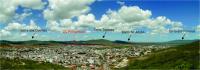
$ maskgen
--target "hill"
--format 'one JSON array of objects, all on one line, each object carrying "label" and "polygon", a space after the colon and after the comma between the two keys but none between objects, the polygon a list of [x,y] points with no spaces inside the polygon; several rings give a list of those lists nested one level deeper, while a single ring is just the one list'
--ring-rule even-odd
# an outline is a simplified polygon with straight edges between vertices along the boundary
[{"label": "hill", "polygon": [[160,43],[158,44],[167,43],[190,43],[195,41],[197,40],[176,40],[165,42],[130,42],[118,40],[112,41],[104,39],[95,39],[97,40],[93,40],[81,41],[41,41],[35,40],[21,41],[14,41],[0,40],[1,45],[2,44],[6,44],[4,43],[9,44],[42,44],[40,43],[45,44],[51,44],[49,43],[56,44],[65,44],[76,43],[80,43],[81,45],[81,43],[85,44],[83,43],[98,44],[110,44],[114,43],[123,44],[153,44],[158,43],[156,44]]},{"label": "hill", "polygon": [[147,59],[141,60],[134,60],[130,61],[130,64],[126,67],[120,69],[120,70],[124,70],[139,69],[178,69],[182,70],[182,69],[186,70],[191,69],[200,69],[200,61],[199,63],[200,56],[199,58],[200,52],[199,54],[200,44],[199,46],[200,41],[199,40],[194,42],[193,42],[189,44],[181,45],[176,47],[172,47],[167,49],[158,51],[148,56],[147,57],[146,55]]},{"label": "hill", "polygon": [[119,44],[124,44],[125,40],[123,43],[121,42],[115,42],[103,39],[96,39],[98,40],[94,40],[82,41],[39,41],[35,40],[23,41],[12,41],[0,40],[1,47],[8,46],[10,47],[11,43],[13,45],[27,45],[31,46],[42,45],[54,45],[69,44],[78,44],[76,45],[81,44],[86,44],[101,45],[110,45]]},{"label": "hill", "polygon": [[164,43],[176,44],[188,44],[199,40],[172,40],[174,41],[169,41]]},{"label": "hill", "polygon": [[85,45],[83,44],[88,45],[99,45],[110,46],[114,47],[113,46],[121,47],[119,46],[126,46],[139,45],[143,46],[148,45],[171,45],[175,46],[178,45],[187,44],[195,41],[197,40],[177,40],[165,42],[131,42],[123,41],[119,40],[113,41],[102,39],[96,39],[96,40],[80,41],[39,41],[35,40],[23,41],[12,41],[0,40],[0,47],[11,47],[16,45],[27,46],[41,46],[56,45],[63,45],[70,44]]}]

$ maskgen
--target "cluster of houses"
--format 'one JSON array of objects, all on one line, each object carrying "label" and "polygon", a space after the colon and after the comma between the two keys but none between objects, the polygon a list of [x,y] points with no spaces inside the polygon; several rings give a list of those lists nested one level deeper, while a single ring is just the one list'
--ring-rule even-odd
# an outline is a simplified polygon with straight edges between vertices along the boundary
[{"label": "cluster of houses", "polygon": [[127,57],[136,57],[146,55],[152,52],[152,50],[157,50],[166,47],[155,47],[149,46],[143,47],[139,47],[119,48],[110,48],[98,49],[90,46],[90,47],[71,46],[64,46],[57,47],[59,46],[55,46],[51,47],[44,47],[26,48],[0,48],[1,50],[0,57],[11,58],[27,59],[42,62],[49,62],[51,63],[60,65],[74,69],[97,69],[109,70],[111,65],[117,68],[126,66],[128,62],[126,61],[128,61]]}]

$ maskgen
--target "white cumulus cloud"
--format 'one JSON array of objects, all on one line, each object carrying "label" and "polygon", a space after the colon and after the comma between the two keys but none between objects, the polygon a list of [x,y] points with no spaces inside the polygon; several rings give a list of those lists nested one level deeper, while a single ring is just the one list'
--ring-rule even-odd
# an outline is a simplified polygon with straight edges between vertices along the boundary
[{"label": "white cumulus cloud", "polygon": [[[62,31],[64,29],[86,29],[91,27],[93,28],[104,29],[113,29],[117,32],[126,31],[130,31],[136,29],[140,29],[145,28],[149,29],[152,33],[156,34],[157,33],[167,33],[169,29],[181,29],[182,25],[182,23],[180,22],[172,21],[166,17],[164,16],[159,16],[155,18],[151,18],[152,12],[148,10],[144,10],[140,8],[137,6],[122,6],[119,10],[115,11],[111,10],[108,10],[106,14],[102,15],[103,16],[99,19],[101,20],[96,20],[94,15],[92,13],[79,15],[77,21],[73,21],[70,19],[62,19],[58,20],[61,22],[52,21],[54,22],[49,22],[47,23],[47,27],[51,29],[50,30],[58,31]],[[171,28],[167,28],[167,26],[171,26]]]},{"label": "white cumulus cloud", "polygon": [[43,2],[41,1],[43,0],[8,0],[10,1],[6,0],[0,0],[0,11],[1,9],[0,14],[0,22],[4,23],[8,22],[12,19],[15,14],[15,10],[16,10],[18,6],[20,6],[33,9],[39,10],[44,8],[45,3]]},{"label": "white cumulus cloud", "polygon": [[18,5],[17,0],[13,0],[9,1],[5,0],[0,0],[0,22],[6,23],[7,22],[10,20],[11,20],[12,16],[14,16],[15,15],[15,11],[17,7],[16,6]]},{"label": "white cumulus cloud", "polygon": [[7,30],[2,29],[1,31],[0,29],[0,37],[7,37],[11,35],[11,32]]},{"label": "white cumulus cloud", "polygon": [[14,19],[15,20],[19,22],[21,22],[27,17],[33,14],[31,13],[33,12],[29,12],[29,13],[15,14]]},{"label": "white cumulus cloud", "polygon": [[23,7],[35,9],[39,10],[43,9],[45,4],[46,4],[46,2],[42,2],[42,0],[19,0],[19,5],[23,6]]},{"label": "white cumulus cloud", "polygon": [[27,36],[27,33],[21,33],[21,37],[23,37]]},{"label": "white cumulus cloud", "polygon": [[41,29],[32,19],[29,24],[29,25],[26,26],[25,29]]},{"label": "white cumulus cloud", "polygon": [[15,23],[10,23],[4,28],[7,30],[17,30],[21,29],[25,27],[25,24]]},{"label": "white cumulus cloud", "polygon": [[82,14],[87,13],[90,9],[91,8],[87,5],[89,5],[95,1],[93,0],[49,0],[49,4],[48,9],[47,9],[43,12],[44,16],[47,20],[52,20],[65,19],[69,19],[75,16],[78,16]]},{"label": "white cumulus cloud", "polygon": [[26,30],[31,29],[40,29],[40,28],[32,19],[29,24],[29,25],[18,23],[9,23],[4,29],[11,31],[11,30],[15,30],[28,29]]},{"label": "white cumulus cloud", "polygon": [[111,17],[113,18],[118,17],[122,19],[124,20],[122,21],[128,22],[132,22],[139,21],[149,18],[151,16],[151,12],[148,10],[143,10],[141,9],[137,6],[133,6],[129,7],[125,6],[122,6],[119,10],[117,14],[111,12]]}]

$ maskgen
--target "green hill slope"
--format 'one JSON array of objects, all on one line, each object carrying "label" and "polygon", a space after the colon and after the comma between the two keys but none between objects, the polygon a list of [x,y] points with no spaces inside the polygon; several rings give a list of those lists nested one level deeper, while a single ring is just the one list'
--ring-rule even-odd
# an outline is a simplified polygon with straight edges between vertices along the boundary
[{"label": "green hill slope", "polygon": [[200,59],[199,55],[200,55],[199,51],[200,47],[199,45],[200,41],[195,41],[195,42],[188,44],[175,47],[173,47],[163,50],[157,52],[148,56],[147,57],[149,58],[142,60],[134,60],[130,61],[130,62],[129,66],[125,67],[119,70],[124,70],[141,69],[176,69],[180,70],[179,69],[183,70],[187,69],[185,70],[192,69],[200,69],[200,64],[199,59]]}]

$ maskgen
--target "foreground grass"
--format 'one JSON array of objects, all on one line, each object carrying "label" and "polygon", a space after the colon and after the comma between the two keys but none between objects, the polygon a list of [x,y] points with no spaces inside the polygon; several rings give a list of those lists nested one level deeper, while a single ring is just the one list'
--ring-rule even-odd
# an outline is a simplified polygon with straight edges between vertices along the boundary
[{"label": "foreground grass", "polygon": [[147,57],[149,58],[142,60],[136,60],[130,61],[130,64],[126,67],[119,69],[120,70],[124,70],[141,69],[174,69],[183,70],[196,69],[200,69],[200,63],[199,61],[200,57],[199,44],[200,42],[198,41],[195,42],[190,44],[184,45],[179,46],[170,48],[160,51],[157,52]]},{"label": "foreground grass", "polygon": [[22,70],[23,69],[31,69],[40,70],[38,69],[43,70],[47,70],[51,69],[56,70],[68,70],[68,69],[62,66],[49,63],[45,62],[32,61],[32,60],[19,59],[15,58],[16,59],[1,58],[0,59],[0,70],[7,69],[5,70],[16,69]]}]

